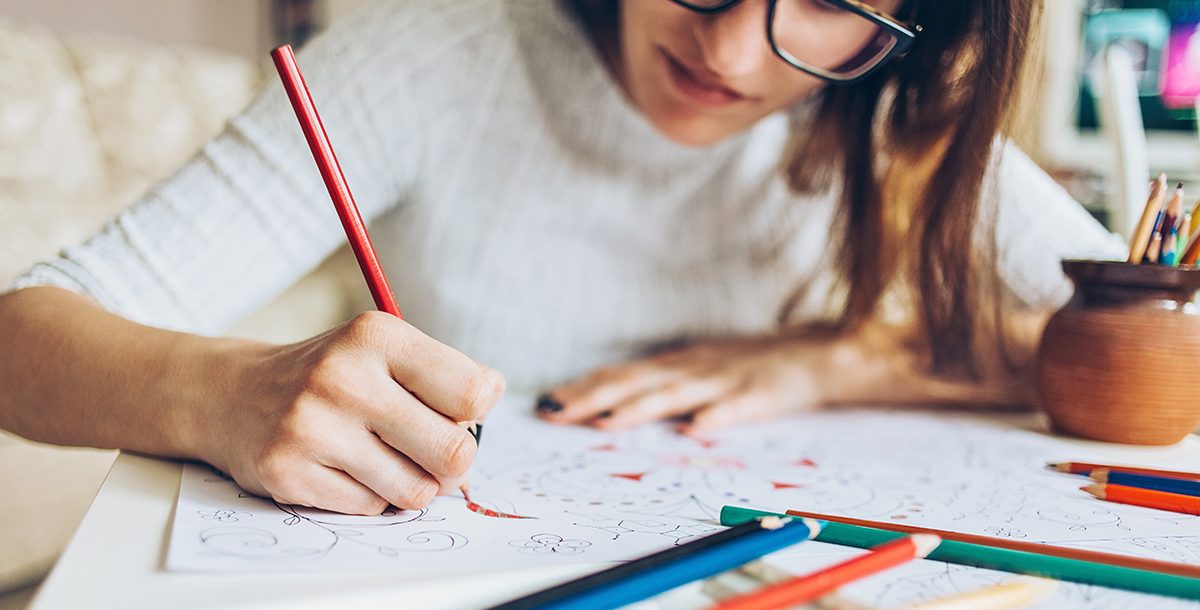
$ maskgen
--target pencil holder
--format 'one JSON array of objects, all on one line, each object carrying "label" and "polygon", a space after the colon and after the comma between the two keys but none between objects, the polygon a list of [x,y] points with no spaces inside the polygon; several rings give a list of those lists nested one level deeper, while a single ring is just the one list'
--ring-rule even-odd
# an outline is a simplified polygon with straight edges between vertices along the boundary
[{"label": "pencil holder", "polygon": [[1061,265],[1076,287],[1072,300],[1050,319],[1040,343],[1037,382],[1042,404],[1056,429],[1062,433],[1102,441],[1143,445],[1163,445],[1178,442],[1200,425],[1200,313],[1191,302],[1200,285],[1200,268],[1141,265],[1113,262],[1066,260]]}]

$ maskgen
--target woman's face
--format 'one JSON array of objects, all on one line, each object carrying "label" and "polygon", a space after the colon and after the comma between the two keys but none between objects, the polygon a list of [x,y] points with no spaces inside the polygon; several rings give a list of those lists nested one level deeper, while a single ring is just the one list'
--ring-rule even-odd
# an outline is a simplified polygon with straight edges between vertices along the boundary
[{"label": "woman's face", "polygon": [[[619,67],[623,84],[637,106],[663,134],[681,143],[697,146],[709,145],[748,128],[761,118],[799,102],[825,86],[825,82],[787,64],[774,54],[766,37],[767,1],[745,0],[717,14],[701,14],[666,0],[624,0],[621,4]],[[833,40],[828,30],[814,25],[835,10],[820,0],[780,0],[781,10],[796,16],[791,35],[811,46],[811,52],[831,58],[853,56],[871,34],[853,29]],[[894,10],[900,0],[875,0],[871,4],[883,10]],[[795,28],[811,28],[811,32],[799,31]]]}]

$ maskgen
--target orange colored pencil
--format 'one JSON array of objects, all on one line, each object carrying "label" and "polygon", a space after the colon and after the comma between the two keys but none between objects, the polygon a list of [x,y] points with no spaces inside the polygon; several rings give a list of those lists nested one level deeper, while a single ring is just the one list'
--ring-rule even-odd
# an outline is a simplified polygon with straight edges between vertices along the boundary
[{"label": "orange colored pencil", "polygon": [[1113,472],[1121,472],[1197,480],[1200,480],[1200,473],[1163,470],[1139,467],[1080,462],[1062,462],[1046,464],[1048,468],[1062,472],[1090,476],[1093,470],[1104,469]]},{"label": "orange colored pencil", "polygon": [[1080,488],[1098,498],[1105,501],[1139,506],[1161,510],[1192,515],[1200,515],[1200,497],[1191,496],[1113,484],[1096,484]]},{"label": "orange colored pencil", "polygon": [[1037,554],[1171,574],[1195,578],[1200,578],[1200,566],[1149,559],[1082,549],[1068,548],[1052,545],[920,527],[794,510],[787,510],[789,515],[876,529],[911,534],[932,534],[947,540]]},{"label": "orange colored pencil", "polygon": [[1200,260],[1200,232],[1195,232],[1188,243],[1180,259],[1180,264],[1189,266],[1196,265],[1198,260]]},{"label": "orange colored pencil", "polygon": [[880,545],[866,554],[807,575],[800,576],[739,596],[722,601],[712,606],[713,610],[773,610],[793,607],[813,600],[846,584],[916,559],[925,557],[940,545],[941,539],[934,535],[917,534]]}]

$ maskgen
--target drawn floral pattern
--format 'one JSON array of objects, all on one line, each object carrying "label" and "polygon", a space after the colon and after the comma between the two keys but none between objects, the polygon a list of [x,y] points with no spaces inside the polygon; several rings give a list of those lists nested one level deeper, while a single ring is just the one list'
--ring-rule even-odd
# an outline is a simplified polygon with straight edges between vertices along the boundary
[{"label": "drawn floral pattern", "polygon": [[532,536],[528,539],[510,541],[509,545],[518,548],[518,552],[525,554],[538,555],[552,554],[561,555],[578,555],[584,553],[586,548],[593,544],[589,541],[578,539],[566,539],[554,534],[543,533]]},{"label": "drawn floral pattern", "polygon": [[[1079,478],[1043,469],[1044,461],[1088,458],[1078,447],[985,417],[879,411],[816,413],[759,427],[746,426],[701,443],[653,426],[611,435],[582,428],[548,426],[500,408],[490,418],[489,427],[500,432],[482,450],[470,475],[472,495],[483,507],[537,518],[499,520],[470,510],[461,496],[440,496],[423,512],[392,509],[375,516],[348,516],[272,502],[248,495],[221,476],[191,464],[185,473],[167,568],[212,571],[385,568],[408,576],[460,574],[465,571],[627,560],[720,531],[717,518],[723,504],[771,509],[783,506],[1108,552],[1200,564],[1200,518],[1096,501],[1078,491]],[[895,607],[971,590],[1006,578],[1005,574],[931,562],[913,562],[870,584],[855,601],[875,607]],[[1065,583],[1035,610],[1095,609],[1100,610],[1200,610],[1200,605],[1174,605],[1171,600]],[[809,571],[828,565],[828,557],[800,546],[788,552],[808,561]]]},{"label": "drawn floral pattern", "polygon": [[208,520],[213,520],[223,522],[237,522],[243,518],[253,517],[252,513],[246,513],[228,509],[222,509],[220,510],[204,510],[196,511],[200,518]]}]

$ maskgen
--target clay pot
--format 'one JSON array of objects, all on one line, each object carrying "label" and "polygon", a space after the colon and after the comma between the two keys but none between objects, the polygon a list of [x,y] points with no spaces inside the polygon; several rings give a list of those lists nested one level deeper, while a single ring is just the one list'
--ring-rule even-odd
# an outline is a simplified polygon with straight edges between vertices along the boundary
[{"label": "clay pot", "polygon": [[1142,445],[1162,445],[1176,443],[1200,426],[1200,312],[1191,302],[1200,285],[1200,267],[1177,268],[1112,262],[1065,260],[1062,267],[1076,287],[1073,299],[1049,320],[1039,348],[1037,382],[1041,400],[1055,428],[1062,433],[1095,440]]}]

